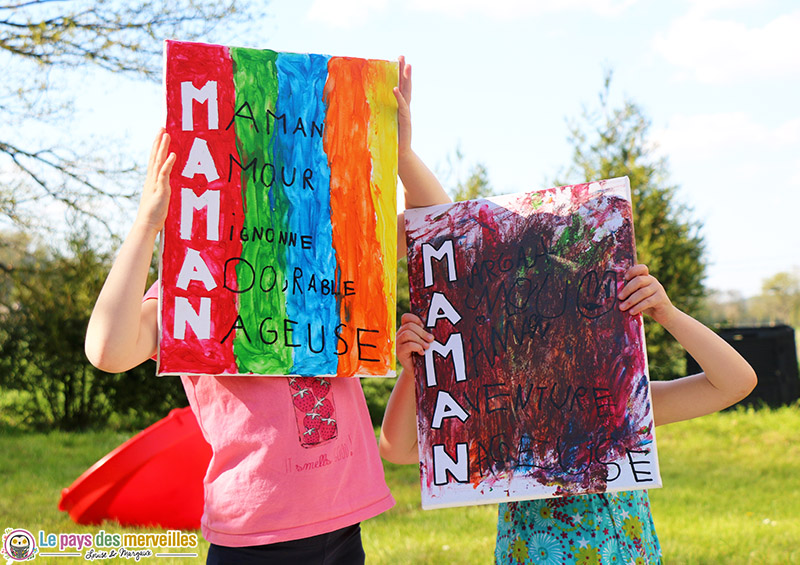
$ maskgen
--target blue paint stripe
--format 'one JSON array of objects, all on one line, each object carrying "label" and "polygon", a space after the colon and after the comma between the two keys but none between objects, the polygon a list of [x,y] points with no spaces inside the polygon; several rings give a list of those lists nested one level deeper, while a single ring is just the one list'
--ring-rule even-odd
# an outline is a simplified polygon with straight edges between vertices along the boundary
[{"label": "blue paint stripe", "polygon": [[[333,280],[336,266],[333,250],[330,204],[330,168],[323,147],[323,137],[312,125],[323,128],[327,109],[323,97],[327,76],[328,56],[281,53],[277,62],[279,86],[277,107],[286,117],[287,134],[278,135],[275,151],[280,153],[286,181],[294,180],[285,190],[290,202],[287,228],[298,237],[297,246],[287,246],[287,277],[289,281],[286,306],[288,318],[297,323],[293,325],[293,343],[301,345],[293,349],[292,373],[307,375],[335,374],[338,366],[336,351],[337,342],[334,331],[339,322],[336,296],[323,292],[323,279]],[[301,249],[300,235],[311,237],[311,249]],[[282,180],[280,170],[275,175]]]}]

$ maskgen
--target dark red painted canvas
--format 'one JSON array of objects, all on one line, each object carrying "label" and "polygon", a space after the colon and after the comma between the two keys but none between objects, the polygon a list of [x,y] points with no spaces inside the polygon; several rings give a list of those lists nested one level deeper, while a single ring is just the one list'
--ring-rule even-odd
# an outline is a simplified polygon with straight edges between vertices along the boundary
[{"label": "dark red painted canvas", "polygon": [[636,259],[628,178],[622,178],[406,211],[411,309],[437,338],[425,356],[415,359],[423,507],[429,508],[549,497],[571,494],[660,487],[642,319],[619,310],[617,294],[623,285],[623,273]]}]

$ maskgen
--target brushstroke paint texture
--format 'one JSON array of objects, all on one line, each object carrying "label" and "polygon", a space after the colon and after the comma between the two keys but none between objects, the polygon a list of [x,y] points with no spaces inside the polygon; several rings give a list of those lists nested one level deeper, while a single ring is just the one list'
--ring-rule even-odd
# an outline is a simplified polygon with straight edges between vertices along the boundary
[{"label": "brushstroke paint texture", "polygon": [[[452,360],[435,356],[438,386],[426,386],[424,360],[416,359],[423,506],[452,505],[463,499],[475,504],[574,493],[607,491],[609,475],[617,472],[612,463],[625,458],[628,450],[650,449],[653,436],[641,317],[619,311],[616,296],[623,283],[622,272],[634,262],[633,224],[629,200],[588,190],[587,184],[507,197],[497,204],[488,200],[469,201],[424,212],[410,211],[406,214],[412,311],[425,320],[433,292],[443,292],[463,318],[455,325],[441,318],[432,331],[441,344],[455,331],[463,335],[467,380],[456,384],[452,377]],[[459,442],[470,444],[469,483],[461,492],[456,482],[438,488],[434,483],[431,445],[442,445],[454,457]],[[438,247],[446,238],[454,241],[459,281],[448,283],[445,262],[433,262],[434,286],[424,288],[421,242]],[[470,415],[467,421],[447,417],[440,430],[431,427],[438,391],[447,390]]]},{"label": "brushstroke paint texture", "polygon": [[[284,164],[280,152],[275,150],[278,134],[275,128],[266,129],[267,110],[275,111],[278,97],[278,86],[276,62],[278,55],[275,51],[231,48],[231,54],[234,64],[234,82],[236,89],[236,107],[237,113],[254,118],[236,117],[235,124],[239,161],[244,168],[256,160],[255,170],[241,171],[245,229],[268,227],[278,232],[287,230],[288,202],[282,183],[276,180],[268,189],[261,180],[261,170],[265,163],[271,163],[278,172]],[[273,268],[278,280],[285,280],[287,265],[285,251],[277,245],[265,244],[261,241],[251,239],[242,243],[242,257],[248,264],[241,263],[235,268],[241,289],[253,284],[253,290],[240,295],[239,315],[249,334],[237,329],[234,344],[239,373],[276,374],[287,374],[292,363],[291,348],[275,347],[260,338],[262,326],[271,323],[280,328],[286,315],[285,297],[275,289],[271,292],[261,292],[261,271],[268,266]],[[249,264],[255,271],[255,281],[251,270]]]},{"label": "brushstroke paint texture", "polygon": [[[279,96],[277,106],[281,115],[286,114],[287,128],[296,129],[301,119],[305,134],[301,130],[291,135],[280,136],[276,143],[276,151],[287,171],[286,176],[289,180],[294,176],[289,212],[288,230],[295,233],[312,235],[314,243],[312,250],[305,250],[299,247],[287,247],[287,262],[292,265],[291,280],[292,292],[287,292],[287,317],[297,323],[294,330],[303,346],[294,349],[292,373],[311,375],[336,374],[338,365],[333,332],[339,322],[336,300],[320,291],[322,279],[334,279],[336,269],[335,257],[330,251],[333,247],[329,192],[330,182],[330,169],[322,146],[323,138],[311,128],[325,123],[326,109],[323,98],[327,75],[328,57],[316,55],[281,54],[278,59]],[[305,284],[295,291],[293,283],[296,269],[302,269],[302,280]],[[304,182],[303,173],[309,167],[313,174],[307,187]],[[307,288],[312,276],[316,279],[316,292]]]},{"label": "brushstroke paint texture", "polygon": [[[187,367],[198,366],[213,374],[235,372],[236,368],[233,352],[225,345],[213,340],[177,340],[172,337],[175,296],[188,296],[193,309],[199,310],[200,297],[211,297],[211,333],[224,335],[232,322],[228,313],[236,311],[236,295],[224,289],[222,271],[226,258],[240,254],[239,239],[231,241],[224,239],[231,219],[222,216],[220,222],[220,241],[209,245],[206,238],[206,210],[195,211],[191,240],[181,240],[179,229],[165,230],[162,235],[161,290],[160,298],[162,325],[160,350],[170,349],[169,357],[159,354],[159,373],[172,373],[185,371]],[[212,157],[226,156],[235,142],[233,131],[225,131],[223,121],[234,98],[234,86],[232,80],[232,65],[227,48],[211,45],[189,44],[169,41],[166,45],[166,74],[169,78],[166,88],[167,104],[173,111],[168,113],[166,128],[171,137],[170,151],[180,156],[188,156],[195,138],[206,140]],[[181,176],[186,161],[180,158],[174,167],[170,178],[173,194],[165,225],[180,226],[180,188],[192,188],[198,196],[206,190],[220,190],[221,210],[242,208],[241,197],[237,182],[228,183],[223,173],[227,163],[215,161],[220,177],[209,183],[203,174],[188,178]],[[194,101],[194,131],[183,131],[181,121],[181,85],[182,81],[190,81],[198,89],[210,81],[217,81],[220,120],[218,129],[208,129],[207,106]],[[208,292],[202,282],[192,280],[186,292],[177,288],[176,281],[185,256],[189,248],[197,249],[217,282],[217,287]],[[174,267],[164,271],[164,264]],[[187,329],[187,335],[193,335],[192,329]]]},{"label": "brushstroke paint texture", "polygon": [[[159,374],[210,374],[385,376],[394,374],[396,239],[397,105],[391,90],[398,82],[398,63],[173,42],[184,51],[181,74],[167,64],[168,92],[168,112],[172,127],[180,137],[179,75],[194,79],[196,87],[213,71],[220,86],[220,142],[210,147],[220,175],[215,184],[224,185],[220,242],[203,243],[219,287],[211,306],[214,318],[211,340],[193,340],[187,363],[159,366]],[[164,283],[173,289],[180,265],[172,242],[177,221],[173,213],[162,263],[173,276]],[[187,141],[176,144],[178,156],[188,154],[193,137],[184,135]],[[279,241],[279,234],[295,239],[295,244]],[[195,237],[199,232],[200,210],[194,223]],[[213,362],[200,359],[207,351]],[[253,238],[254,229],[263,235]],[[302,235],[310,245],[301,244]]]},{"label": "brushstroke paint texture", "polygon": [[[361,59],[337,58],[330,60],[328,81],[325,88],[325,101],[328,107],[324,148],[330,164],[331,178],[331,220],[340,281],[359,281],[354,294],[347,297],[340,296],[340,320],[344,327],[342,333],[351,336],[349,350],[340,354],[338,375],[353,375],[358,370],[364,374],[384,374],[382,363],[375,363],[364,359],[392,359],[393,342],[390,331],[385,339],[376,339],[376,331],[388,329],[390,316],[382,306],[386,301],[383,283],[374,268],[380,261],[381,244],[378,237],[376,214],[370,199],[358,197],[348,186],[371,185],[371,162],[368,148],[370,111],[366,98],[364,83],[369,62]],[[358,226],[361,237],[353,237],[354,226]],[[364,345],[358,346],[359,334]]]},{"label": "brushstroke paint texture", "polygon": [[[389,190],[397,176],[397,106],[392,87],[397,83],[398,69],[397,65],[371,61],[367,69],[366,93],[371,115],[368,146],[370,150],[372,167],[372,199],[376,214],[377,237],[381,245],[381,255],[375,260],[382,261],[384,286],[383,295],[390,306],[396,302],[397,227],[395,221],[385,221],[389,218],[395,219],[397,215],[397,199],[395,190]],[[390,330],[396,326],[396,307],[389,307],[386,322],[387,326],[380,329],[391,339],[394,333]],[[395,348],[393,342],[388,342],[390,366],[394,365]],[[384,155],[387,150],[395,151],[395,155]]]}]

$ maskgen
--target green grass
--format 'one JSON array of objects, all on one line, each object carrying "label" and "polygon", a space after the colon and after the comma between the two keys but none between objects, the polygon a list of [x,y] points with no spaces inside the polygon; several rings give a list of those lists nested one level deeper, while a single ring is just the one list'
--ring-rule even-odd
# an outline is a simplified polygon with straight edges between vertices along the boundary
[{"label": "green grass", "polygon": [[[664,551],[665,564],[800,564],[800,410],[799,406],[777,410],[731,411],[657,429],[657,439],[664,488],[651,490],[654,519]],[[131,529],[109,524],[93,527],[75,525],[57,506],[61,491],[95,461],[129,437],[115,432],[19,434],[0,431],[0,532],[8,527],[26,528],[36,535],[40,529],[51,533],[117,532],[153,532],[152,528]],[[393,509],[363,525],[364,544],[370,564],[484,564],[492,562],[496,516],[496,505],[428,511],[421,511],[417,468],[386,465],[386,477],[398,503]],[[195,562],[193,559],[161,559],[139,561],[163,564]],[[203,562],[208,545],[201,541],[197,562]],[[58,563],[83,562],[80,558],[49,559]],[[39,557],[35,563],[49,562]]]},{"label": "green grass", "polygon": [[657,438],[664,488],[651,491],[654,520],[663,548],[666,563],[717,564],[781,564],[800,563],[800,443],[797,439],[800,428],[800,407],[769,411],[735,410],[657,429]]}]

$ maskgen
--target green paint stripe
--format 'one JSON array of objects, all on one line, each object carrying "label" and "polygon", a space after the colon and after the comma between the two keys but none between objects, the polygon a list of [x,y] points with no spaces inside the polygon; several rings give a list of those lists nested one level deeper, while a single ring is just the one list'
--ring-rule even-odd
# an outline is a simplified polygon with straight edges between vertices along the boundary
[{"label": "green paint stripe", "polygon": [[[233,61],[237,116],[235,123],[239,159],[243,167],[255,162],[255,182],[252,168],[241,172],[244,207],[244,228],[273,229],[275,234],[287,230],[288,205],[280,180],[281,163],[275,162],[273,148],[276,134],[274,120],[269,119],[270,131],[267,132],[267,110],[279,115],[276,105],[278,97],[277,61],[278,53],[267,50],[230,48]],[[291,348],[285,347],[283,341],[283,326],[286,315],[285,295],[282,289],[287,267],[284,247],[263,241],[242,241],[242,257],[252,268],[242,262],[236,267],[240,288],[245,288],[255,279],[252,290],[240,294],[239,315],[248,335],[238,329],[234,343],[234,351],[239,371],[266,374],[287,374],[292,365]],[[270,187],[265,186],[261,173],[265,163],[272,163],[278,176]],[[275,288],[266,293],[260,290],[260,279],[263,268],[268,268],[267,283],[272,279],[272,268],[276,276]],[[268,170],[263,178],[268,184],[274,177]]]}]

